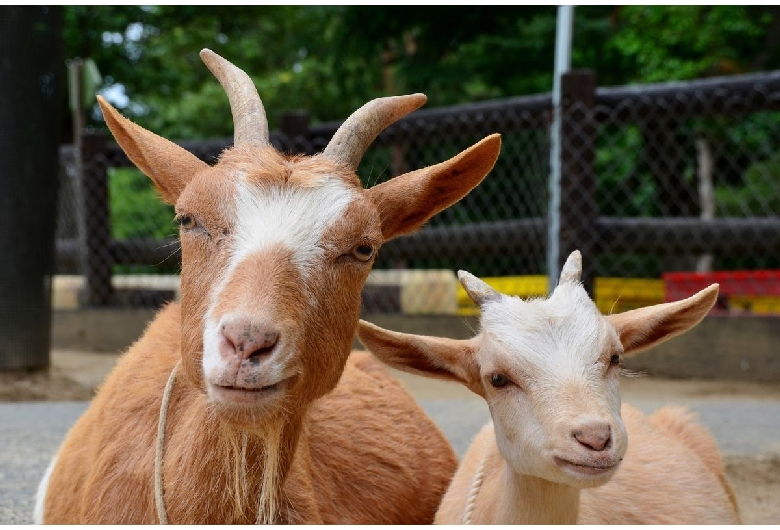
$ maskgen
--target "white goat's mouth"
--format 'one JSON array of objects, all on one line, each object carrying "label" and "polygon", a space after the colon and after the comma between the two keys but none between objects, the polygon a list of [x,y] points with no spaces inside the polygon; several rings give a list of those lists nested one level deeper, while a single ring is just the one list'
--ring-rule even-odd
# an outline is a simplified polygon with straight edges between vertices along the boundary
[{"label": "white goat's mouth", "polygon": [[555,456],[554,461],[559,467],[571,473],[581,476],[598,477],[613,472],[617,468],[620,463],[619,459],[601,461],[597,462],[576,462],[563,458]]}]

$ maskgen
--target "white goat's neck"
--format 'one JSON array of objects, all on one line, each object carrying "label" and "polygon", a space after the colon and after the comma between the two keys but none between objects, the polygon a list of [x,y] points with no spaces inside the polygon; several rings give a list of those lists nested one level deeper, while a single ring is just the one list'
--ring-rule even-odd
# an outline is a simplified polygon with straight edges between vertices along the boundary
[{"label": "white goat's neck", "polygon": [[501,488],[501,500],[497,504],[496,520],[492,524],[576,524],[579,510],[580,489],[570,486],[553,482],[530,475],[519,474],[508,465],[506,461],[502,461],[501,480],[503,484]]}]

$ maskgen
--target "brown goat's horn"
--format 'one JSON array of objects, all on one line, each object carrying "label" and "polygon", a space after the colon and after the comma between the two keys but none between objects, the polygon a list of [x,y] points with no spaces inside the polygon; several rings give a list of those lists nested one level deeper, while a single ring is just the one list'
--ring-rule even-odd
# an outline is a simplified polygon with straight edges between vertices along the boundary
[{"label": "brown goat's horn", "polygon": [[364,153],[381,131],[402,117],[422,106],[427,100],[426,96],[420,93],[403,96],[394,96],[375,99],[367,103],[353,113],[339,128],[323,152],[323,155],[344,164],[352,170],[356,170]]},{"label": "brown goat's horn", "polygon": [[263,105],[252,80],[245,72],[209,49],[203,49],[200,53],[200,57],[222,86],[228,96],[234,123],[234,145],[249,144],[259,146],[270,146],[267,118]]}]

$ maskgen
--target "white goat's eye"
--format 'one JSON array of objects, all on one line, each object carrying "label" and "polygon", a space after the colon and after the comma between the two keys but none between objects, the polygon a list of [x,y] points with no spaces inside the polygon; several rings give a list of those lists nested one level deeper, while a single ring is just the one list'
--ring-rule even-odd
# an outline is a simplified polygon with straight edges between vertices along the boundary
[{"label": "white goat's eye", "polygon": [[184,214],[176,217],[176,220],[182,229],[191,229],[197,227],[197,222],[193,216]]},{"label": "white goat's eye", "polygon": [[610,365],[613,366],[617,366],[621,364],[621,356],[618,354],[613,354],[610,359]]},{"label": "white goat's eye", "polygon": [[351,252],[352,256],[359,261],[365,262],[370,260],[374,254],[374,250],[373,246],[366,244],[361,244],[354,247]]},{"label": "white goat's eye", "polygon": [[501,374],[493,374],[490,378],[490,382],[492,386],[496,388],[500,388],[506,386],[510,381],[505,375]]}]

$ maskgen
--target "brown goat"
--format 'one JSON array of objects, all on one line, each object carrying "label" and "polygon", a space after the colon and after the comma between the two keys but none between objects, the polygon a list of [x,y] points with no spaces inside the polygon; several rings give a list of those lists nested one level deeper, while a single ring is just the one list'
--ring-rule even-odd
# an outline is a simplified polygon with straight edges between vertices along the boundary
[{"label": "brown goat", "polygon": [[[205,49],[200,55],[228,93],[234,118],[236,143],[211,167],[180,147],[128,121],[103,100],[99,99],[107,124],[127,155],[154,183],[165,201],[175,205],[182,250],[181,301],[163,308],[139,340],[124,355],[60,447],[39,488],[35,519],[47,523],[157,523],[167,518],[171,523],[430,523],[458,462],[447,440],[406,391],[369,355],[350,351],[359,316],[362,288],[382,242],[416,230],[435,214],[464,197],[494,166],[500,147],[500,136],[492,135],[446,162],[414,171],[365,190],[354,172],[365,150],[384,128],[425,103],[423,94],[383,98],[369,102],[347,119],[321,154],[310,157],[285,157],[270,145],[264,108],[248,75],[214,53]],[[164,450],[159,497],[155,493],[155,453],[166,381],[172,384],[161,430]]]}]

